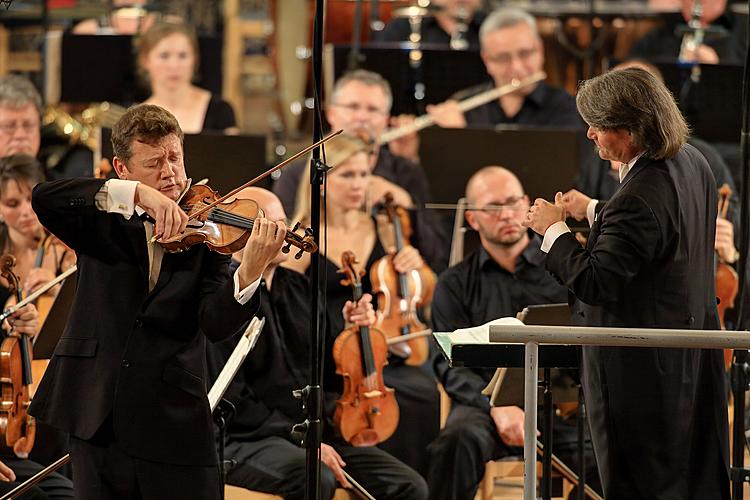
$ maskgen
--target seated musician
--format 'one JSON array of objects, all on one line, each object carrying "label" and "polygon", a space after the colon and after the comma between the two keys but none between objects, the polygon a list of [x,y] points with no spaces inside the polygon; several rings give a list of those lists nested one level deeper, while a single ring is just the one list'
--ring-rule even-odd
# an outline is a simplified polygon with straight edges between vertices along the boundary
[{"label": "seated musician", "polygon": [[[485,15],[481,12],[482,4],[481,0],[434,0],[430,6],[434,11],[421,19],[420,34],[420,42],[429,47],[441,46],[457,49],[479,49],[479,30]],[[388,22],[382,31],[373,31],[373,42],[411,42],[412,31],[409,17],[398,17]],[[464,43],[456,42],[463,39]]]},{"label": "seated musician", "polygon": [[[340,311],[350,296],[350,290],[339,283],[341,278],[337,271],[341,266],[340,258],[344,250],[353,250],[366,273],[362,281],[364,292],[371,292],[370,270],[377,260],[392,252],[392,236],[386,234],[384,225],[378,225],[373,217],[364,210],[370,178],[369,159],[363,142],[350,136],[341,135],[328,142],[326,147],[327,161],[332,168],[327,177],[327,205],[322,208],[322,220],[327,219],[327,244],[322,242],[321,255],[326,255],[323,273],[327,274],[327,321],[333,332],[344,330]],[[423,368],[406,364],[396,356],[392,356],[384,371],[386,385],[395,389],[401,416],[398,428],[393,436],[379,446],[421,473],[426,473],[427,458],[424,449],[439,431],[439,396],[435,380]],[[424,263],[419,251],[408,244],[394,256],[393,265],[397,273],[408,273],[421,268]],[[292,219],[309,225],[309,201],[309,183],[304,180],[300,183],[299,211]],[[305,255],[299,260],[288,260],[284,265],[301,273],[309,272],[310,256]],[[403,357],[402,344],[395,344],[394,349]],[[321,235],[326,234],[321,223]]]},{"label": "seated musician", "polygon": [[583,123],[576,109],[574,98],[563,89],[541,82],[521,88],[496,100],[463,113],[459,107],[460,101],[496,87],[501,87],[516,79],[526,79],[544,68],[544,47],[533,16],[516,7],[503,7],[492,12],[482,24],[480,31],[481,56],[492,82],[475,86],[455,94],[452,99],[440,104],[427,106],[428,113],[441,127],[492,127],[502,124],[529,126],[544,126],[583,129]]},{"label": "seated musician", "polygon": [[[441,274],[435,292],[432,310],[434,331],[449,331],[484,324],[496,318],[515,315],[528,305],[567,302],[567,290],[553,279],[544,269],[544,254],[540,251],[541,238],[530,235],[520,224],[530,204],[517,177],[506,168],[491,166],[477,171],[467,183],[466,197],[472,209],[466,211],[466,218],[470,226],[479,233],[481,247],[459,263]],[[449,368],[444,356],[435,356],[434,368],[452,402],[451,411],[446,424],[439,436],[429,447],[430,465],[428,480],[432,499],[472,499],[484,474],[486,462],[510,455],[521,455],[524,439],[523,410],[516,406],[490,407],[488,398],[481,393],[495,372],[495,368]],[[576,471],[578,463],[576,449],[576,426],[571,420],[555,419],[553,436],[555,453]],[[598,484],[597,472],[587,468],[587,484]],[[587,466],[594,466],[594,457],[587,445]]]},{"label": "seated musician", "polygon": [[177,236],[187,228],[188,216],[178,202],[189,185],[184,166],[182,132],[175,118],[165,110],[150,104],[131,107],[113,127],[112,136],[115,169],[119,179],[70,179],[39,184],[32,193],[32,205],[43,225],[76,252],[78,259],[77,288],[68,323],[29,410],[37,419],[70,433],[76,499],[109,499],[220,498],[221,488],[211,414],[206,393],[205,356],[206,337],[216,342],[229,336],[253,315],[258,304],[253,298],[262,271],[280,249],[287,231],[283,223],[257,218],[245,246],[243,263],[231,277],[228,272],[229,258],[198,244],[178,253],[167,253],[158,242]]},{"label": "seated musician", "polygon": [[[304,498],[306,451],[291,434],[292,426],[305,420],[300,400],[293,398],[292,391],[307,386],[309,372],[310,286],[306,276],[278,265],[289,257],[280,251],[264,272],[258,293],[261,298],[261,308],[257,316],[267,320],[255,348],[249,355],[225,397],[236,405],[236,412],[228,427],[226,457],[236,463],[228,472],[227,483],[245,488],[281,495],[288,500]],[[419,474],[384,451],[372,446],[354,447],[344,441],[331,424],[333,403],[340,395],[342,385],[340,376],[336,375],[332,352],[334,338],[340,332],[330,329],[325,336],[324,387],[326,394],[323,439],[321,446],[321,499],[332,499],[337,486],[350,487],[342,472],[342,468],[376,498],[414,500],[427,498],[426,484]],[[270,220],[287,220],[280,202],[271,192],[258,188],[248,188],[237,197],[257,200]],[[356,305],[351,300],[344,304],[342,321],[362,325],[372,325],[374,317],[370,294],[366,294]],[[209,361],[216,373],[222,368],[237,342],[235,338],[209,348]]]},{"label": "seated musician", "polygon": [[[442,229],[431,214],[421,209],[429,197],[429,184],[423,168],[412,160],[416,155],[416,134],[381,146],[371,157],[371,173],[367,198],[374,204],[382,200],[386,192],[390,192],[398,205],[408,208],[413,208],[419,220],[419,240],[416,244],[431,267],[440,269],[447,264],[447,247]],[[333,131],[343,129],[346,133],[356,135],[362,134],[377,138],[388,128],[392,99],[390,84],[379,74],[364,70],[358,70],[347,74],[335,81],[330,101],[326,109],[326,118]],[[288,214],[300,209],[295,206],[298,187],[301,179],[308,179],[309,161],[303,161],[284,169],[279,179],[274,183],[273,190],[281,200]],[[401,123],[400,118],[393,118],[394,125]]]}]

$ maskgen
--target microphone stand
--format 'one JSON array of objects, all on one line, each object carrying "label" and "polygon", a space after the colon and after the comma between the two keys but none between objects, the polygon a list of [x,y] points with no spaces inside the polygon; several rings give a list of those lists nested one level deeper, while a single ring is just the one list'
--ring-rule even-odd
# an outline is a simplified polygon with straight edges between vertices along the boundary
[{"label": "microphone stand", "polygon": [[362,58],[360,49],[361,43],[361,28],[363,16],[363,0],[356,0],[355,6],[351,46],[348,58],[347,71],[353,71],[358,69]]},{"label": "microphone stand", "polygon": [[[740,238],[740,256],[738,265],[739,287],[738,331],[748,330],[745,312],[747,290],[745,286],[745,279],[747,275],[747,258],[750,245],[748,230],[750,229],[750,190],[748,186],[750,179],[750,166],[747,162],[750,158],[750,114],[748,108],[750,104],[750,46],[746,50],[746,57],[743,75],[742,112],[742,124],[740,148],[741,182],[740,209],[741,213],[739,230]],[[750,478],[750,470],[744,467],[744,453],[746,445],[745,430],[745,392],[748,387],[748,370],[750,359],[748,350],[734,350],[734,361],[731,368],[731,378],[734,401],[734,416],[732,457],[730,475],[732,486],[732,498],[737,499],[743,498],[744,483]],[[750,16],[747,21],[750,28]]]}]

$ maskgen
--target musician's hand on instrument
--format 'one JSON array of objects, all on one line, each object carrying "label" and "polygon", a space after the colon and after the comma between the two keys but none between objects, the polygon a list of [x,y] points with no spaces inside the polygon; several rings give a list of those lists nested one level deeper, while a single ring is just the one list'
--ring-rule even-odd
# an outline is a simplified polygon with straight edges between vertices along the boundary
[{"label": "musician's hand on instrument", "polygon": [[520,408],[516,406],[505,406],[501,407],[491,407],[490,412],[498,434],[504,443],[510,446],[523,446],[524,442],[524,411]]},{"label": "musician's hand on instrument", "polygon": [[256,218],[242,254],[242,260],[237,272],[239,273],[240,288],[244,289],[258,279],[266,268],[278,255],[283,245],[287,230],[286,225],[280,221],[275,222],[264,218]]},{"label": "musician's hand on instrument", "polygon": [[376,318],[372,302],[372,296],[369,294],[364,294],[356,304],[352,301],[347,301],[342,311],[343,316],[347,324],[353,324],[359,326],[373,326]]},{"label": "musician's hand on instrument", "polygon": [[[388,145],[391,153],[398,156],[404,157],[416,163],[419,163],[419,138],[418,133],[414,132],[392,141]],[[393,128],[399,128],[411,125],[415,119],[415,115],[406,115],[405,114],[390,118],[390,126]]]},{"label": "musician's hand on instrument", "polygon": [[445,128],[465,128],[467,125],[463,112],[460,108],[459,102],[454,100],[449,100],[442,103],[433,105],[428,105],[426,108],[427,113],[435,122],[438,125]]},{"label": "musician's hand on instrument", "polygon": [[575,189],[571,189],[562,196],[562,205],[569,216],[579,221],[585,219],[587,215],[586,211],[591,198]]},{"label": "musician's hand on instrument", "polygon": [[541,198],[536,199],[523,221],[524,226],[530,228],[537,233],[543,236],[549,227],[556,222],[564,220],[565,211],[562,205],[562,193],[556,193],[556,204],[552,204]]},{"label": "musician's hand on instrument", "polygon": [[4,482],[8,482],[13,481],[17,478],[13,470],[0,460],[0,481]]},{"label": "musician's hand on instrument", "polygon": [[719,57],[716,51],[711,47],[702,43],[694,50],[687,48],[680,53],[680,60],[688,62],[695,62],[703,64],[719,64]]},{"label": "musician's hand on instrument", "polygon": [[334,448],[327,444],[321,442],[320,452],[321,460],[333,473],[340,485],[345,488],[350,488],[351,486],[343,473],[343,468],[346,464]]},{"label": "musician's hand on instrument", "polygon": [[718,254],[721,261],[732,265],[738,259],[738,253],[734,244],[734,234],[732,222],[722,218],[717,218],[716,223],[715,249]]},{"label": "musician's hand on instrument", "polygon": [[176,236],[184,231],[188,221],[187,214],[181,209],[177,203],[157,190],[142,183],[138,183],[135,193],[135,204],[142,208],[155,220],[154,231],[154,235],[163,240]]},{"label": "musician's hand on instrument", "polygon": [[[27,276],[23,286],[24,290],[30,293],[36,291],[41,286],[51,281],[55,278],[54,272],[48,269],[40,267],[32,269]],[[59,287],[55,286],[46,293],[56,295]]]},{"label": "musician's hand on instrument", "polygon": [[368,191],[369,199],[372,204],[376,204],[384,201],[386,192],[393,195],[394,204],[406,208],[413,208],[413,200],[406,190],[392,182],[382,177],[376,175],[372,175],[369,182]]},{"label": "musician's hand on instrument", "polygon": [[395,256],[393,260],[394,269],[399,273],[404,273],[421,268],[425,262],[417,249],[410,245],[402,248]]},{"label": "musician's hand on instrument", "polygon": [[13,447],[14,454],[21,459],[28,459],[30,450],[29,444],[27,437],[23,436],[16,440]]},{"label": "musician's hand on instrument", "polygon": [[6,321],[10,327],[15,329],[16,332],[32,337],[36,335],[39,322],[39,312],[33,304],[27,304],[20,308],[10,315]]}]

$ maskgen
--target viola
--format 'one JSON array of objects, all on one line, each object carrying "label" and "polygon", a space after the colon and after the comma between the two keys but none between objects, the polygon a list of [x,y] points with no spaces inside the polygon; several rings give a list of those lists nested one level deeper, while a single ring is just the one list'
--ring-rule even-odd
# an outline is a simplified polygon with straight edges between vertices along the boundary
[{"label": "viola", "polygon": [[[12,329],[0,344],[0,392],[2,399],[0,403],[0,449],[8,453],[13,451],[25,453],[29,453],[33,447],[36,429],[35,419],[27,413],[30,402],[29,387],[33,381],[31,363],[31,346],[27,336],[16,332]],[[2,255],[0,259],[0,274],[7,280],[10,289],[17,301],[21,303],[21,289],[18,276],[13,273],[12,269],[16,261],[15,257],[11,255]],[[23,438],[20,445],[16,444]]]},{"label": "viola", "polygon": [[[717,306],[720,321],[721,329],[726,329],[725,324],[725,315],[727,310],[734,308],[736,298],[739,288],[739,281],[737,272],[728,264],[719,260],[716,267],[715,278],[715,282],[716,294],[720,301]],[[726,219],[732,192],[728,184],[724,184],[719,189],[718,213],[720,218]],[[729,349],[725,349],[724,353],[725,361],[725,368],[728,369],[731,364],[733,350]]]},{"label": "viola", "polygon": [[[373,293],[377,294],[378,305],[376,326],[384,331],[391,345],[391,352],[405,358],[407,364],[418,366],[423,364],[429,356],[429,345],[427,335],[431,331],[420,320],[417,313],[419,308],[428,306],[431,302],[435,284],[434,272],[424,263],[421,268],[405,273],[398,273],[393,266],[393,257],[408,244],[412,232],[407,211],[402,207],[394,206],[392,194],[386,193],[383,209],[392,223],[395,239],[395,253],[384,256],[373,264],[370,271]],[[405,343],[409,349],[397,349]]]},{"label": "viola", "polygon": [[[354,446],[373,446],[385,440],[392,435],[398,425],[399,417],[399,410],[393,389],[384,385],[382,370],[387,363],[388,348],[385,335],[379,330],[365,326],[352,326],[339,334],[333,345],[333,356],[336,366],[336,373],[343,377],[344,389],[340,398],[336,403],[334,422],[342,437]],[[361,280],[364,270],[357,272],[354,267],[357,262],[353,252],[347,251],[342,254],[342,267],[338,272],[344,274],[341,284],[352,288],[354,302],[358,301],[363,295]]]},{"label": "viola", "polygon": [[[185,231],[177,236],[159,241],[167,252],[181,252],[194,245],[204,243],[212,250],[224,254],[231,254],[243,248],[253,227],[254,219],[265,215],[255,200],[237,198],[230,202],[224,201],[216,202],[222,198],[216,192],[206,185],[195,185],[190,187],[181,202],[181,208],[187,213],[189,221]],[[299,259],[304,252],[316,252],[317,248],[310,229],[305,229],[305,233],[302,237],[294,232],[300,227],[298,223],[292,230],[287,230],[285,237],[287,245],[281,249],[288,254],[292,245],[300,249],[295,258]]]}]

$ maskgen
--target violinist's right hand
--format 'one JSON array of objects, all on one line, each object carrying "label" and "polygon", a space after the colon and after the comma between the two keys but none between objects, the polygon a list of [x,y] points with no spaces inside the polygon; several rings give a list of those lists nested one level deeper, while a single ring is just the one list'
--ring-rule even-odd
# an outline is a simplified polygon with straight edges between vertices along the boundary
[{"label": "violinist's right hand", "polygon": [[27,304],[17,310],[6,319],[8,325],[18,333],[33,337],[38,333],[39,319],[39,312],[33,304]]},{"label": "violinist's right hand", "polygon": [[351,486],[347,480],[343,473],[343,468],[347,465],[333,447],[324,443],[321,443],[320,451],[321,455],[321,460],[333,473],[339,483],[345,488],[350,488]]},{"label": "violinist's right hand", "polygon": [[562,204],[568,216],[572,217],[577,220],[580,221],[587,217],[587,208],[591,198],[575,189],[571,189],[562,196]]},{"label": "violinist's right hand", "polygon": [[4,482],[8,482],[13,481],[17,478],[13,470],[1,461],[0,462],[0,481]]},{"label": "violinist's right hand", "polygon": [[185,230],[188,220],[187,214],[181,209],[177,203],[157,190],[141,182],[137,186],[135,192],[135,204],[141,207],[150,216],[156,221],[154,227],[154,235],[162,239],[167,239],[176,236]]},{"label": "violinist's right hand", "polygon": [[523,446],[524,442],[524,411],[520,408],[516,406],[504,406],[500,407],[491,407],[490,412],[498,434],[504,443],[510,446]]},{"label": "violinist's right hand", "polygon": [[[40,286],[52,281],[55,277],[55,273],[49,269],[40,267],[38,268],[34,268],[29,272],[23,285],[23,289],[28,292],[35,292]],[[56,295],[59,288],[57,285],[45,293]]]},{"label": "violinist's right hand", "polygon": [[256,218],[253,222],[253,227],[244,248],[240,265],[237,271],[240,283],[240,289],[244,289],[258,279],[266,268],[278,255],[283,245],[287,230],[286,225],[280,221],[275,222],[264,218]]},{"label": "violinist's right hand", "polygon": [[433,105],[427,105],[426,109],[427,113],[434,121],[438,126],[446,128],[465,128],[467,123],[462,110],[460,109],[459,102],[455,100],[449,100],[442,103]]}]

